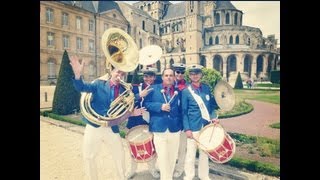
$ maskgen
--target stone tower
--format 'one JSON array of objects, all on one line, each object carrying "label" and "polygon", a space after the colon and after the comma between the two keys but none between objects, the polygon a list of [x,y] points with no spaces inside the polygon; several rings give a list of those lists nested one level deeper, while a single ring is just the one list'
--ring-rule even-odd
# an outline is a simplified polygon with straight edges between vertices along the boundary
[{"label": "stone tower", "polygon": [[199,62],[199,55],[198,53],[202,46],[203,46],[203,42],[201,41],[202,37],[202,19],[200,15],[200,2],[198,1],[186,1],[185,4],[186,8],[185,12],[186,18],[185,30],[186,44],[186,64],[200,63]]}]

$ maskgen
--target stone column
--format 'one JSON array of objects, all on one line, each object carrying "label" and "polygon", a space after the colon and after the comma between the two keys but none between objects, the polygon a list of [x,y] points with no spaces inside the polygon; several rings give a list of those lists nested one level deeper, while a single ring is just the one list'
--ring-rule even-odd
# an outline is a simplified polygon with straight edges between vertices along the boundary
[{"label": "stone column", "polygon": [[223,80],[227,81],[227,56],[226,55],[222,56],[221,54],[223,65]]},{"label": "stone column", "polygon": [[263,56],[263,64],[262,77],[264,77],[264,79],[267,75],[267,73],[268,59],[270,54],[265,54],[267,55]]},{"label": "stone column", "polygon": [[257,59],[258,55],[256,54],[251,55],[253,56],[251,68],[251,78],[255,80],[256,78],[257,80],[257,70],[256,72],[257,68]]}]

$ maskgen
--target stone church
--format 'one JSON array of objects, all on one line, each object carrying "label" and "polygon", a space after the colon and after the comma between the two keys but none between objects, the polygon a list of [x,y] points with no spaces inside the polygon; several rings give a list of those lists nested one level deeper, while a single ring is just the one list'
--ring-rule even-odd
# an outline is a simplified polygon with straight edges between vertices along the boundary
[{"label": "stone church", "polygon": [[127,32],[135,41],[139,49],[155,44],[163,48],[163,55],[155,66],[159,73],[167,66],[179,62],[187,64],[197,63],[209,68],[213,68],[220,72],[224,79],[233,85],[239,71],[243,80],[250,78],[257,80],[267,80],[271,70],[280,70],[280,48],[277,48],[277,40],[273,34],[264,38],[260,28],[246,26],[242,24],[243,12],[235,7],[230,1],[189,1],[173,4],[168,1],[139,1],[131,5],[120,1],[40,1],[40,84],[54,84],[58,76],[63,53],[66,50],[70,56],[75,55],[79,56],[81,60],[85,62],[84,77],[85,81],[91,81],[105,73],[105,58],[101,45],[101,37],[105,30],[111,27],[119,28]]}]

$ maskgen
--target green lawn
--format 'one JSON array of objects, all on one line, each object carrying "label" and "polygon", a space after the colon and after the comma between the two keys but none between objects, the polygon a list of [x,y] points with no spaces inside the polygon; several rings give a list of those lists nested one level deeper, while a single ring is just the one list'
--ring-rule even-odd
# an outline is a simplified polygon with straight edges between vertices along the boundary
[{"label": "green lawn", "polygon": [[244,90],[234,89],[235,95],[237,99],[241,99],[245,100],[246,99],[255,100],[272,103],[276,104],[280,104],[280,91],[278,90]]}]

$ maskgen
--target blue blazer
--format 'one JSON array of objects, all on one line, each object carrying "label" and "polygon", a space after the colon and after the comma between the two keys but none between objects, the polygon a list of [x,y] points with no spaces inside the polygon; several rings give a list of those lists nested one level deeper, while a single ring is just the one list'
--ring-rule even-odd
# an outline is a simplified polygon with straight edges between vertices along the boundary
[{"label": "blue blazer", "polygon": [[[100,115],[105,116],[107,112],[112,101],[111,97],[110,99],[110,94],[111,90],[110,88],[109,81],[101,80],[98,79],[91,83],[85,83],[82,78],[78,80],[73,79],[73,82],[75,89],[81,92],[87,92],[92,93],[92,98],[91,105],[92,109]],[[90,124],[94,127],[99,127],[99,125],[94,124],[87,120],[86,118],[82,117],[82,120],[86,123]],[[119,129],[118,125],[116,125],[111,127],[113,132],[115,133],[119,133]],[[119,92],[119,96],[125,89],[122,86],[120,86]]]},{"label": "blue blazer", "polygon": [[[195,101],[188,88],[189,86],[193,87],[189,84],[182,92],[182,103],[183,123],[183,127],[185,131],[187,130],[198,131],[204,126],[205,126],[210,123],[206,120],[202,118],[200,109],[196,101]],[[216,118],[215,109],[217,106],[216,102],[213,95],[212,94],[208,85],[204,84],[201,83],[200,91],[192,89],[195,93],[201,97],[209,113],[210,117],[210,119]]]},{"label": "blue blazer", "polygon": [[181,97],[181,92],[177,89],[175,87],[175,91],[178,91],[178,95],[175,96],[175,97],[170,104],[171,104],[171,111],[169,112],[163,111],[161,110],[162,104],[165,104],[165,101],[161,91],[163,88],[162,84],[157,84],[150,87],[154,89],[146,97],[144,101],[145,101],[145,106],[149,112],[150,114],[150,118],[149,131],[152,132],[165,132],[168,128],[170,132],[177,132],[181,130],[182,130],[181,105],[180,107]]},{"label": "blue blazer", "polygon": [[[145,121],[142,117],[143,116],[133,116],[128,118],[127,126],[125,126],[129,129],[131,129],[133,127],[140,125],[148,125],[148,122]],[[141,104],[140,104],[142,100],[143,99],[139,97],[139,88],[140,84],[136,85],[132,85],[133,87],[133,89],[132,90],[135,95],[135,103],[134,107],[136,107],[140,108],[141,106]],[[141,90],[143,90],[144,84],[142,84]]]}]

